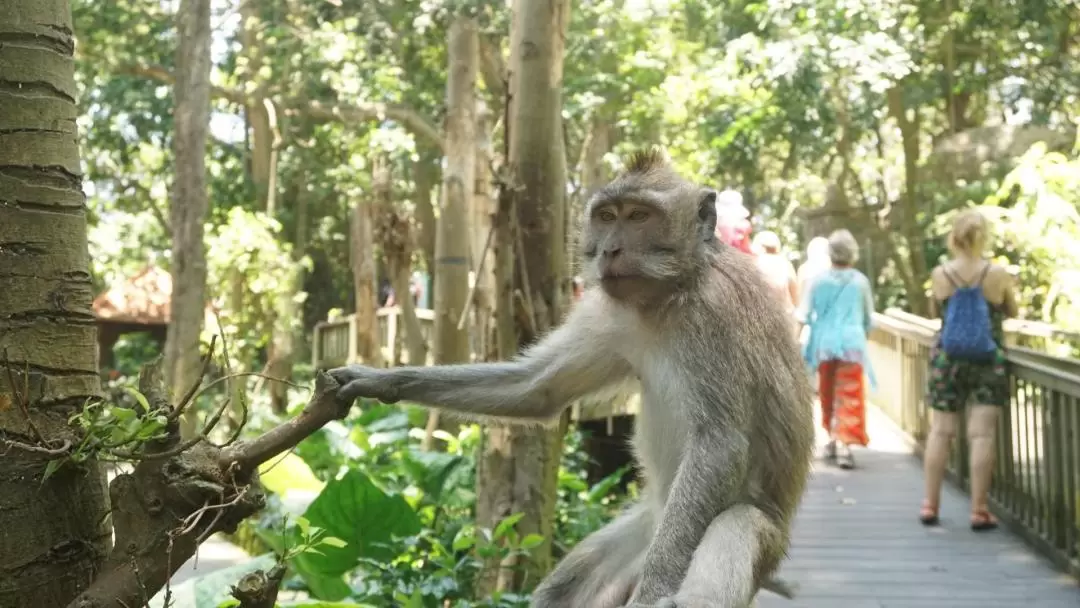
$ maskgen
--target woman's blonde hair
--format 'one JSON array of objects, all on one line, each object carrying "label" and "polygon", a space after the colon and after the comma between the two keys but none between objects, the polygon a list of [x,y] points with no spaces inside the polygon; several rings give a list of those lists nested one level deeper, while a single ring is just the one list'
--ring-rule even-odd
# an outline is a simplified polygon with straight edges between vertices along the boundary
[{"label": "woman's blonde hair", "polygon": [[976,209],[968,209],[960,213],[954,218],[951,232],[948,236],[947,245],[951,252],[961,252],[969,254],[981,254],[987,244],[989,229],[989,223],[986,217]]}]

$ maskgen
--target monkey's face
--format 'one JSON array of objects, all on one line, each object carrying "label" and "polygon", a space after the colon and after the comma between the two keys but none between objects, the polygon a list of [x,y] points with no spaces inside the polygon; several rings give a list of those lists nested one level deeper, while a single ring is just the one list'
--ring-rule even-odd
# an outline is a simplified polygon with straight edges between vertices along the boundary
[{"label": "monkey's face", "polygon": [[661,206],[639,201],[617,200],[600,200],[590,208],[586,219],[584,245],[585,271],[593,283],[599,283],[606,293],[617,299],[627,299],[633,296],[646,296],[662,287],[663,283],[679,275],[679,255],[684,246],[674,238],[670,214]]}]

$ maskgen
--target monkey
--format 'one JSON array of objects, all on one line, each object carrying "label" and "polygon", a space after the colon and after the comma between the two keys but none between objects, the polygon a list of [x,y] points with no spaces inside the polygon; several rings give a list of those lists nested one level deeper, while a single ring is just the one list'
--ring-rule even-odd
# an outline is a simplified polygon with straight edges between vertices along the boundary
[{"label": "monkey", "polygon": [[581,261],[585,290],[562,323],[511,361],[382,369],[353,365],[329,370],[340,386],[337,397],[347,403],[363,396],[391,404],[403,400],[464,415],[529,424],[551,423],[574,401],[633,382],[643,396],[632,444],[644,483],[640,500],[571,550],[532,593],[532,608],[745,608],[763,587],[785,594],[787,583],[771,578],[788,551],[791,524],[807,483],[814,444],[811,388],[787,318],[750,257],[716,240],[716,191],[680,177],[663,150],[653,146],[630,155],[624,170],[586,202],[582,218]]}]

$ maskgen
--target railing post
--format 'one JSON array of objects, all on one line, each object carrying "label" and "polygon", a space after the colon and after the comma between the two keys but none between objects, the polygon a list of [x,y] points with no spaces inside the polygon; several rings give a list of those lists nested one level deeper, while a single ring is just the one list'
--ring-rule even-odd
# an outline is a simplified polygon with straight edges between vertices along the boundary
[{"label": "railing post", "polygon": [[401,308],[392,309],[386,314],[387,330],[387,349],[385,359],[388,367],[396,366],[397,362],[397,338],[398,320]]},{"label": "railing post", "polygon": [[353,364],[358,362],[358,329],[356,315],[354,314],[348,317],[348,324],[349,330],[348,335],[347,364]]}]

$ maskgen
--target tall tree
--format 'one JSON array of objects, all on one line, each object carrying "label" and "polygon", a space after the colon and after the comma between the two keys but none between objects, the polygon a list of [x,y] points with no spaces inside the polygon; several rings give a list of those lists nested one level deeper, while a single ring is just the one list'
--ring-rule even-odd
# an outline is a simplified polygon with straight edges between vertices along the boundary
[{"label": "tall tree", "polygon": [[[513,281],[500,277],[500,317],[515,307],[514,293],[523,293],[524,314],[518,316],[515,337],[499,336],[500,357],[508,358],[559,322],[566,301],[564,212],[566,163],[561,125],[561,97],[564,44],[570,9],[568,0],[514,0],[511,34],[509,148],[509,185],[505,184],[501,206],[509,201],[512,226],[499,228],[499,268],[504,272],[513,267]],[[528,568],[502,569],[495,586],[502,589],[519,588],[525,580],[537,581],[550,567],[556,484],[566,418],[556,429],[490,426],[485,440],[478,478],[477,518],[480,526],[491,526],[512,513],[523,512],[518,528],[522,534],[539,533],[546,542],[535,549]],[[505,262],[517,253],[517,264]],[[498,323],[505,334],[505,316]]]},{"label": "tall tree", "polygon": [[355,323],[353,339],[357,346],[357,353],[349,353],[357,357],[367,365],[380,366],[384,363],[380,346],[377,316],[378,295],[376,281],[376,259],[374,249],[374,201],[358,200],[353,209],[350,220],[350,260],[354,281],[355,303]]},{"label": "tall tree", "polygon": [[[174,126],[173,149],[176,169],[171,194],[170,223],[173,239],[171,263],[172,289],[169,323],[165,348],[166,381],[174,397],[178,398],[200,379],[199,347],[205,316],[207,270],[204,229],[208,208],[208,195],[206,177],[206,151],[210,112],[210,0],[181,0],[176,18],[179,45],[176,56],[176,80],[173,88],[174,106]],[[187,429],[192,430],[193,421],[188,420]]]},{"label": "tall tree", "polygon": [[[468,362],[470,354],[468,324],[460,324],[468,296],[469,265],[471,241],[470,213],[475,176],[476,83],[478,72],[478,27],[475,19],[457,14],[451,21],[448,36],[448,62],[446,136],[446,160],[436,233],[434,275],[434,359],[436,364]],[[428,437],[439,424],[439,416],[436,409],[429,414]]]},{"label": "tall tree", "polygon": [[[89,585],[110,547],[104,474],[96,461],[63,469],[40,484],[48,457],[41,446],[57,448],[74,439],[66,426],[67,417],[100,391],[96,362],[97,352],[87,240],[87,222],[77,135],[71,8],[67,0],[0,0],[0,286],[0,474],[0,492],[4,506],[0,511],[0,607],[51,608],[65,605]],[[35,445],[36,449],[21,449],[18,445]]]}]

